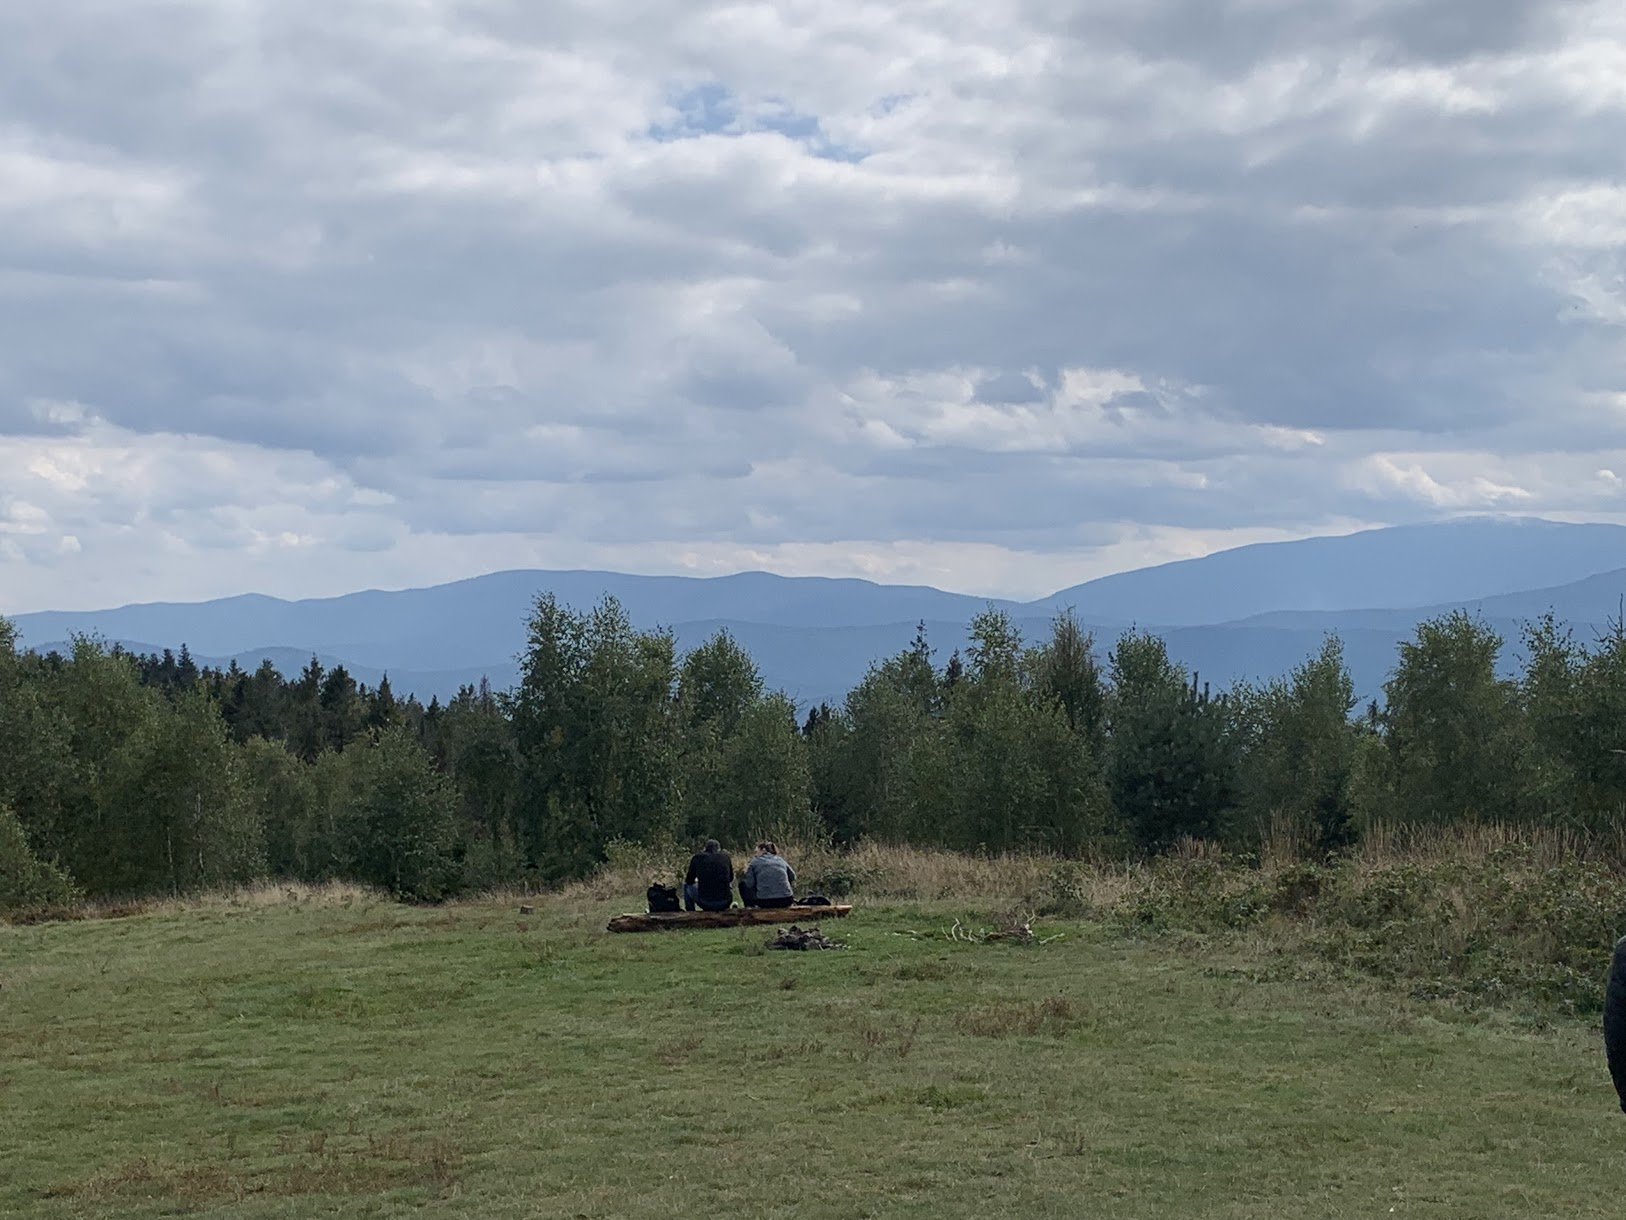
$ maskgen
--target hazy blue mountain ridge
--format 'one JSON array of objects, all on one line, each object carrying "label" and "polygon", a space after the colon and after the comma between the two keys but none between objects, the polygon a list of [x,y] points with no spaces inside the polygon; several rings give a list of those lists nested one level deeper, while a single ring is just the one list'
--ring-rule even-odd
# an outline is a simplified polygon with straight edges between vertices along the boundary
[{"label": "hazy blue mountain ridge", "polygon": [[756,572],[713,578],[645,576],[589,571],[506,571],[427,588],[292,601],[252,594],[193,604],[147,604],[100,611],[23,614],[14,618],[26,647],[47,647],[75,633],[93,633],[147,651],[186,644],[201,663],[256,667],[263,656],[292,674],[315,654],[327,665],[341,662],[371,686],[387,671],[397,692],[444,698],[484,675],[499,689],[514,682],[530,609],[538,592],[551,591],[564,603],[584,610],[612,592],[638,627],[669,626],[684,649],[726,627],[756,659],[766,683],[805,703],[839,700],[872,662],[905,648],[923,620],[940,662],[965,645],[970,618],[991,605],[1005,609],[1028,639],[1041,638],[1058,608],[1072,605],[1104,649],[1132,621],[1165,637],[1175,658],[1216,685],[1283,674],[1318,648],[1328,631],[1340,634],[1362,697],[1377,695],[1401,641],[1420,620],[1459,606],[1480,614],[1514,645],[1521,623],[1551,609],[1584,639],[1617,612],[1626,593],[1626,526],[1479,519],[1250,546],[1102,578],[1027,603],[853,579],[791,578]]},{"label": "hazy blue mountain ridge", "polygon": [[397,665],[405,655],[418,659],[418,669],[469,666],[516,654],[524,646],[526,622],[537,594],[551,590],[565,605],[587,610],[609,592],[619,599],[634,623],[643,628],[707,620],[754,622],[788,627],[839,628],[928,619],[964,622],[992,604],[1020,614],[1023,604],[940,591],[922,586],[889,586],[867,581],[748,573],[712,578],[644,576],[592,571],[505,571],[432,587],[394,591],[372,590],[328,598],[286,601],[257,594],[190,604],[155,603],[94,611],[44,612],[14,616],[25,644],[93,633],[116,639],[185,641],[195,654],[219,655],[308,641],[315,647],[341,650],[362,665]]},{"label": "hazy blue mountain ridge", "polygon": [[1073,605],[1082,617],[1190,626],[1232,622],[1271,613],[1422,607],[1475,601],[1561,586],[1626,566],[1626,525],[1556,523],[1538,519],[1471,518],[1443,523],[1394,527],[1338,536],[1248,545],[1209,555],[1108,576],[1063,590],[1031,606],[1037,610]]},{"label": "hazy blue mountain ridge", "polygon": [[1491,597],[1444,602],[1429,606],[1405,608],[1377,608],[1329,612],[1307,611],[1274,611],[1222,624],[1228,626],[1312,628],[1326,630],[1354,627],[1407,631],[1417,622],[1458,608],[1491,621],[1519,623],[1531,621],[1550,611],[1573,626],[1581,636],[1588,629],[1601,630],[1620,615],[1626,603],[1626,567],[1553,588],[1533,589]]}]

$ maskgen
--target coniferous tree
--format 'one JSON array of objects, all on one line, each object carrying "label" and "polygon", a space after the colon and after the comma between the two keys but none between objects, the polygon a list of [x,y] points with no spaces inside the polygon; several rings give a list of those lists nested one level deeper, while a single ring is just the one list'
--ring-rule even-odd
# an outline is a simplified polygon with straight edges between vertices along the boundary
[{"label": "coniferous tree", "polygon": [[1234,708],[1242,753],[1241,803],[1250,833],[1257,839],[1278,830],[1312,853],[1326,853],[1350,845],[1356,832],[1354,788],[1360,731],[1349,718],[1357,702],[1339,637],[1330,636],[1318,654],[1294,669],[1288,679],[1272,681],[1259,690],[1238,690]]},{"label": "coniferous tree", "polygon": [[382,675],[378,686],[367,703],[367,709],[363,719],[365,727],[372,730],[379,730],[404,723],[404,710],[397,704],[387,672]]},{"label": "coniferous tree", "polygon": [[363,732],[366,718],[365,704],[353,677],[343,665],[336,665],[321,681],[317,698],[322,746],[336,752],[342,751]]},{"label": "coniferous tree", "polygon": [[[327,672],[314,655],[296,680],[288,684],[286,690],[284,729],[289,748],[306,762],[313,762],[329,745],[320,698]],[[270,665],[268,660],[262,670]]]},{"label": "coniferous tree", "polygon": [[1626,815],[1626,614],[1615,617],[1581,667],[1577,684],[1577,729],[1572,756],[1578,787],[1577,803],[1579,816],[1594,826],[1618,826]]},{"label": "coniferous tree", "polygon": [[844,711],[821,705],[816,716],[811,713],[804,734],[810,777],[811,808],[823,832],[841,843],[850,843],[856,836],[857,817],[851,801],[858,786],[849,755],[850,724]]},{"label": "coniferous tree", "polygon": [[8,621],[0,617],[0,804],[10,807],[32,840],[32,849],[48,861],[60,861],[78,836],[68,798],[78,785],[77,767],[72,748],[71,726],[58,703],[49,696],[48,685],[61,668],[39,657],[17,655],[15,630]]},{"label": "coniferous tree", "polygon": [[1523,628],[1525,661],[1518,689],[1529,753],[1526,780],[1531,816],[1545,822],[1562,822],[1584,816],[1581,774],[1584,770],[1582,683],[1586,653],[1575,641],[1572,632],[1549,613]]},{"label": "coniferous tree", "polygon": [[273,875],[308,881],[325,880],[337,874],[330,858],[312,844],[320,832],[317,819],[313,768],[289,752],[280,742],[254,736],[240,747],[245,796],[259,825],[266,865]]},{"label": "coniferous tree", "polygon": [[927,760],[937,764],[946,756],[931,740],[941,731],[936,721],[944,708],[939,678],[931,666],[930,649],[922,627],[909,649],[873,667],[847,697],[840,733],[830,737],[844,746],[838,755],[818,754],[829,770],[815,782],[823,801],[841,810],[841,820],[830,827],[842,839],[904,840],[924,818],[940,818],[940,810],[921,806],[920,790],[939,788],[938,778],[927,769]]},{"label": "coniferous tree", "polygon": [[443,768],[458,793],[463,856],[471,862],[465,870],[488,885],[518,875],[522,865],[520,829],[516,819],[518,793],[519,757],[510,722],[504,717],[488,686],[463,688],[443,712],[436,712],[436,738]]},{"label": "coniferous tree", "polygon": [[175,666],[175,689],[182,691],[192,689],[198,680],[200,671],[191,654],[187,645],[183,643]]},{"label": "coniferous tree", "polygon": [[1033,727],[1020,680],[1021,638],[1005,612],[988,610],[972,620],[965,679],[956,688],[948,714],[954,747],[956,805],[950,821],[950,841],[960,846],[981,846],[1004,850],[1019,845],[1034,808],[1043,802],[1044,775],[1034,766],[1029,735]]},{"label": "coniferous tree", "polygon": [[1518,717],[1517,688],[1495,672],[1503,640],[1493,630],[1461,611],[1420,623],[1412,640],[1401,643],[1396,673],[1386,685],[1385,735],[1393,770],[1395,818],[1405,823],[1518,820],[1526,809],[1522,770],[1525,756]]},{"label": "coniferous tree", "polygon": [[1081,627],[1070,608],[1053,620],[1051,637],[1034,655],[1030,663],[1038,689],[1057,700],[1063,709],[1069,726],[1082,737],[1098,755],[1103,751],[1105,742],[1107,692],[1101,667],[1096,657],[1094,637]]},{"label": "coniferous tree", "polygon": [[1125,633],[1110,654],[1112,687],[1108,708],[1109,720],[1108,783],[1116,819],[1130,841],[1146,851],[1162,851],[1184,838],[1213,838],[1225,834],[1236,798],[1236,743],[1228,702],[1210,698],[1169,659],[1163,640],[1146,633]]},{"label": "coniferous tree", "polygon": [[234,735],[243,740],[257,736],[288,742],[299,753],[299,747],[294,742],[290,713],[292,702],[287,684],[269,659],[265,659],[244,682],[239,715],[234,726]]},{"label": "coniferous tree", "polygon": [[595,866],[615,838],[657,842],[692,833],[745,841],[766,832],[893,840],[976,849],[1163,850],[1188,835],[1244,844],[1285,833],[1312,852],[1335,850],[1375,821],[1531,820],[1609,828],[1626,815],[1626,626],[1618,621],[1589,651],[1549,616],[1526,628],[1519,679],[1502,677],[1496,634],[1461,613],[1423,624],[1401,649],[1385,697],[1354,718],[1354,690],[1336,638],[1282,680],[1214,694],[1171,661],[1161,639],[1129,632],[1109,654],[1110,685],[1077,619],[1063,614],[1031,650],[997,610],[976,617],[969,646],[937,670],[923,623],[905,650],[873,666],[840,706],[809,708],[802,723],[785,697],[765,691],[752,659],[724,633],[679,659],[669,633],[636,631],[612,599],[583,614],[542,598],[533,614],[519,687],[498,697],[483,678],[446,704],[397,698],[386,677],[374,691],[313,661],[290,682],[271,665],[199,669],[188,648],[142,656],[82,639],[66,655],[19,653],[12,629],[0,619],[0,807],[0,877],[106,894],[195,888],[269,871],[294,878],[358,877],[420,899],[525,876],[572,877]]}]

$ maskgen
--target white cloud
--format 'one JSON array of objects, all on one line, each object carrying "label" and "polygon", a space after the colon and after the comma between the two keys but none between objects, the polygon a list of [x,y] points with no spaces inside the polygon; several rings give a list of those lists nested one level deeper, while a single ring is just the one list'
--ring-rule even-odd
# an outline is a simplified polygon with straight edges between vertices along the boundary
[{"label": "white cloud", "polygon": [[1554,245],[1586,249],[1619,251],[1626,246],[1626,180],[1615,183],[1595,183],[1555,192],[1527,201],[1523,220],[1535,230],[1538,238]]},{"label": "white cloud", "polygon": [[1617,459],[1626,455],[1626,447],[1608,454],[1546,453],[1511,458],[1483,452],[1378,453],[1354,462],[1346,468],[1347,485],[1378,500],[1396,494],[1431,508],[1465,511],[1528,511],[1530,504],[1540,504],[1547,515],[1563,517],[1590,511],[1602,520],[1626,511],[1626,499],[1610,470],[1595,468],[1598,457]]}]

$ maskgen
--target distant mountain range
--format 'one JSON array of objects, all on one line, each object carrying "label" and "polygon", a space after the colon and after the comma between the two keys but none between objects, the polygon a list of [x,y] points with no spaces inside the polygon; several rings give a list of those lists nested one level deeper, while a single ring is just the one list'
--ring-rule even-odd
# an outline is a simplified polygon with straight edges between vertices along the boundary
[{"label": "distant mountain range", "polygon": [[1450,522],[1369,530],[1347,535],[1243,546],[1204,557],[1111,575],[1063,591],[1037,604],[1049,608],[1070,604],[1092,618],[1194,626],[1232,622],[1275,612],[1327,612],[1377,608],[1431,607],[1486,601],[1521,592],[1536,596],[1558,587],[1626,567],[1626,525],[1557,523],[1533,518],[1469,518]]},{"label": "distant mountain range", "polygon": [[445,698],[484,675],[499,689],[514,683],[530,607],[538,593],[550,591],[566,604],[585,609],[610,592],[639,627],[669,626],[685,649],[726,628],[755,657],[767,683],[805,704],[839,700],[872,662],[904,648],[922,621],[942,660],[965,643],[968,620],[991,605],[1006,611],[1029,639],[1043,636],[1054,613],[1071,606],[1105,648],[1129,624],[1159,632],[1176,658],[1217,685],[1285,673],[1319,647],[1328,631],[1342,636],[1359,692],[1375,697],[1394,661],[1396,645],[1423,619],[1461,606],[1481,616],[1515,644],[1521,624],[1550,610],[1587,639],[1619,612],[1626,594],[1626,526],[1480,518],[1251,546],[1105,577],[1029,602],[980,598],[921,586],[894,586],[853,579],[796,578],[753,572],[717,578],[643,576],[591,571],[509,571],[427,588],[295,601],[251,594],[199,603],[135,605],[101,611],[41,612],[14,617],[24,646],[46,650],[78,634],[94,634],[146,653],[186,644],[201,663],[256,667],[264,657],[291,675],[315,654],[326,666],[342,663],[371,686],[387,671],[395,690]]}]

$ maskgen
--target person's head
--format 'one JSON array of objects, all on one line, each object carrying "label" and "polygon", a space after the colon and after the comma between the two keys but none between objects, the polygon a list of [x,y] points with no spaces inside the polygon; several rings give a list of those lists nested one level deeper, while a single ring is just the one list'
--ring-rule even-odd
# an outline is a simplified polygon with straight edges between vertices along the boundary
[{"label": "person's head", "polygon": [[704,846],[704,851],[708,853],[716,853],[720,851],[720,845],[718,841],[714,839],[708,839]]},{"label": "person's head", "polygon": [[757,848],[760,854],[769,855],[777,855],[777,848],[774,842],[767,840],[757,843]]}]

